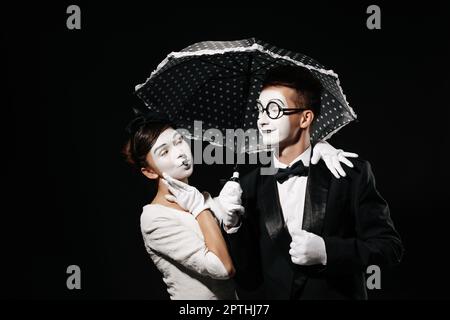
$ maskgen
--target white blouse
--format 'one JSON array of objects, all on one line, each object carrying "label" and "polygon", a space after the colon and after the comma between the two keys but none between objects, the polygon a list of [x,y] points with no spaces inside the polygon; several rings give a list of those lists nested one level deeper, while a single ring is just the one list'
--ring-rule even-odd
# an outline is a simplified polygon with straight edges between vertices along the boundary
[{"label": "white blouse", "polygon": [[171,299],[201,300],[220,299],[235,299],[234,288],[234,282],[230,279],[225,267],[218,257],[207,248],[198,222],[191,214],[172,208],[157,204],[150,204],[143,207],[141,218],[141,229],[146,249],[154,263],[161,273]]}]

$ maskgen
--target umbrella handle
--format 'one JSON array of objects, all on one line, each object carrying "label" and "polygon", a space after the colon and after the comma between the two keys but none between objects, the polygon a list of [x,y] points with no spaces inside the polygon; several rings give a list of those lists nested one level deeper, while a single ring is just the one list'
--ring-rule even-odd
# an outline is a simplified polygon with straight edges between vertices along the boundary
[{"label": "umbrella handle", "polygon": [[239,173],[238,171],[234,171],[233,174],[233,175],[230,179],[229,181],[232,181],[239,182]]},{"label": "umbrella handle", "polygon": [[230,181],[234,181],[239,182],[239,165],[237,162],[233,168],[233,176],[228,180]]}]

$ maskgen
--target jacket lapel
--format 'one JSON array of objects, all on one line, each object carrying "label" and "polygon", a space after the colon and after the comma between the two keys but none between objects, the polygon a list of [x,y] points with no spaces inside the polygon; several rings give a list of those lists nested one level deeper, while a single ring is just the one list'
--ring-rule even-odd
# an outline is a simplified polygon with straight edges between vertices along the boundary
[{"label": "jacket lapel", "polygon": [[285,226],[284,219],[283,219],[280,205],[279,200],[278,190],[275,179],[273,175],[261,175],[261,183],[260,185],[258,199],[261,199],[262,204],[261,209],[263,213],[264,218],[264,222],[269,235],[273,239],[275,239]]},{"label": "jacket lapel", "polygon": [[326,207],[331,175],[322,160],[316,165],[311,165],[310,167],[307,184],[305,198],[305,204],[304,208],[302,229],[315,234],[321,235],[323,228],[323,223],[326,211]]},{"label": "jacket lapel", "polygon": [[279,200],[278,190],[275,177],[272,175],[261,175],[261,181],[258,198],[262,200],[261,203],[262,205],[260,209],[262,214],[264,223],[267,231],[270,237],[276,244],[279,248],[281,253],[290,261],[289,248],[292,240],[283,217]]}]

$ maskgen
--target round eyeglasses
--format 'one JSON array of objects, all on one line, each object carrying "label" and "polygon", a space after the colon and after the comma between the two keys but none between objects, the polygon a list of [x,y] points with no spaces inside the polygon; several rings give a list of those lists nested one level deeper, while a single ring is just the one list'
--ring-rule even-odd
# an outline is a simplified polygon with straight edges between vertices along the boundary
[{"label": "round eyeglasses", "polygon": [[275,101],[271,101],[264,107],[261,102],[257,101],[256,107],[260,116],[265,111],[269,118],[273,119],[277,119],[283,116],[284,115],[289,115],[301,112],[301,111],[308,110],[307,108],[284,108],[284,106],[281,102],[279,103]]}]

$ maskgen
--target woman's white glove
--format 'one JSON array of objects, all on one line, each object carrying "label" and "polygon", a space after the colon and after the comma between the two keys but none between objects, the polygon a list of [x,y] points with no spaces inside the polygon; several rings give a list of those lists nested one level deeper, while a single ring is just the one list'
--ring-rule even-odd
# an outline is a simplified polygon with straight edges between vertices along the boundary
[{"label": "woman's white glove", "polygon": [[241,199],[242,191],[241,187],[239,183],[234,181],[228,181],[224,186],[218,196],[214,198],[215,203],[221,208],[220,212],[215,212],[220,216],[216,217],[228,228],[234,227],[238,224],[240,219],[240,215],[244,213],[244,209],[241,203]]},{"label": "woman's white glove", "polygon": [[315,165],[319,162],[320,159],[323,159],[326,165],[331,172],[336,178],[345,177],[346,174],[342,167],[340,163],[341,162],[352,168],[353,168],[353,164],[346,158],[355,158],[359,155],[355,153],[345,152],[341,149],[337,149],[325,141],[319,141],[314,147],[313,151],[313,155],[311,159],[311,163]]},{"label": "woman's white glove", "polygon": [[165,197],[168,201],[177,203],[180,206],[185,210],[190,212],[195,218],[203,211],[210,208],[205,202],[203,194],[199,192],[196,188],[185,183],[181,181],[175,179],[164,173],[163,174],[163,183],[165,183],[169,190],[171,194],[169,195],[165,195]]}]

